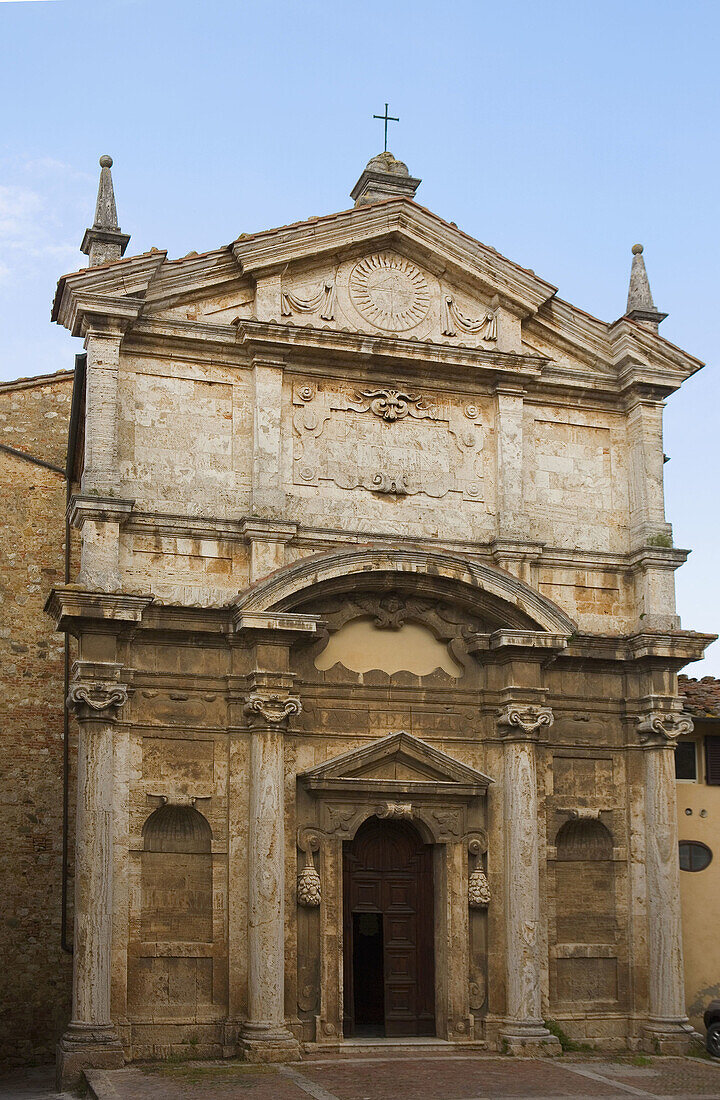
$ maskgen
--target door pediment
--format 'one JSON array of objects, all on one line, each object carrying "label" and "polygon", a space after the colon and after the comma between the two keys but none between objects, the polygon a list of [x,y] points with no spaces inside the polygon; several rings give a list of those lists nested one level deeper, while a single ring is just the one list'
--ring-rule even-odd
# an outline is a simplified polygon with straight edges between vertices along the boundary
[{"label": "door pediment", "polygon": [[463,801],[485,794],[492,779],[406,732],[401,731],[325,762],[299,775],[298,779],[308,791],[344,797],[357,798],[439,797],[444,800]]}]

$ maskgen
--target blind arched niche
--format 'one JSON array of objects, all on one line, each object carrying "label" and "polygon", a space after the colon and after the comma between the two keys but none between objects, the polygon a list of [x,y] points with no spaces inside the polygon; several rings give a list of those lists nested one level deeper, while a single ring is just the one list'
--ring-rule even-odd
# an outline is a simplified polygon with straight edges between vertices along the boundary
[{"label": "blind arched niche", "polygon": [[195,807],[166,804],[150,815],[143,828],[143,850],[141,856],[142,902],[141,923],[141,936],[144,942],[212,942],[212,857],[211,853],[212,831],[205,817]]},{"label": "blind arched niche", "polygon": [[558,943],[595,944],[614,944],[616,936],[615,890],[612,836],[604,824],[597,819],[581,818],[568,821],[561,827],[557,835],[556,892],[557,899],[556,928]]}]

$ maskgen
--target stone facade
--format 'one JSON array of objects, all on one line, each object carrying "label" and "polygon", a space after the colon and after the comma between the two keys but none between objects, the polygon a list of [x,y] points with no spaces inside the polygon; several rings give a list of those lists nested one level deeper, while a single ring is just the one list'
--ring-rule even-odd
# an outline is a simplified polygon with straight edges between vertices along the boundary
[{"label": "stone facade", "polygon": [[[665,522],[662,477],[662,402],[702,364],[658,336],[653,318],[623,317],[608,326],[557,298],[555,288],[418,206],[411,197],[419,182],[394,168],[386,193],[375,161],[351,211],[241,238],[224,248],[172,262],[159,250],[123,260],[118,226],[88,230],[91,266],[60,280],[53,317],[84,341],[88,367],[76,395],[85,415],[69,515],[83,542],[74,582],[56,586],[46,606],[58,627],[78,640],[69,700],[79,724],[74,1017],[60,1045],[59,1079],[71,1083],[84,1067],[173,1052],[282,1061],[376,1026],[389,1034],[435,1034],[454,1043],[553,1053],[554,1041],[543,1021],[555,1017],[568,1033],[613,1050],[632,1045],[674,1051],[686,1046],[672,747],[688,725],[677,690],[677,671],[701,654],[709,638],[680,629],[672,573],[685,559]],[[93,234],[112,234],[113,263],[93,262]],[[374,965],[381,999],[359,979]]]},{"label": "stone facade", "polygon": [[[66,487],[64,472],[73,379],[72,371],[54,375],[0,384],[0,492],[3,520],[0,530],[0,692],[3,729],[0,868],[3,896],[0,926],[0,1062],[46,1061],[53,1054],[55,1042],[70,1013],[71,956],[61,949],[61,892],[63,819],[63,641],[42,611],[51,588],[64,580],[64,559]],[[67,936],[72,941],[72,923]]]}]

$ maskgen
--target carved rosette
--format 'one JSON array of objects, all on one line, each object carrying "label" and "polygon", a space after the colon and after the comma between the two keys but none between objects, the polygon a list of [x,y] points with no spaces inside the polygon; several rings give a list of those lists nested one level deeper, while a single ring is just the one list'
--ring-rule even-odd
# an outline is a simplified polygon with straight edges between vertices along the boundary
[{"label": "carved rosette", "polygon": [[637,717],[637,732],[641,744],[646,747],[675,747],[678,739],[681,735],[691,733],[694,727],[689,715],[683,713],[671,712],[652,711]]},{"label": "carved rosette", "polygon": [[256,691],[250,694],[244,706],[243,711],[249,725],[255,727],[286,728],[291,717],[299,715],[302,710],[300,699],[294,696]]},{"label": "carved rosette", "polygon": [[126,685],[114,682],[94,681],[73,683],[70,687],[66,703],[69,710],[74,712],[78,718],[97,718],[101,717],[107,720],[115,720],[118,716],[119,709],[127,702],[128,692]]},{"label": "carved rosette", "polygon": [[511,704],[506,706],[499,711],[498,724],[507,737],[519,737],[525,739],[536,739],[542,730],[547,730],[552,726],[554,719],[552,711],[549,707],[530,705],[517,705]]}]

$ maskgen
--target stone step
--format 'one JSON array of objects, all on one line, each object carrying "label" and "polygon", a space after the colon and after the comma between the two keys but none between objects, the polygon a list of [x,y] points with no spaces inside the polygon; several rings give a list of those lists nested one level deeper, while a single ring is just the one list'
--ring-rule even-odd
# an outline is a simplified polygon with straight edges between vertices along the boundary
[{"label": "stone step", "polygon": [[392,1060],[402,1057],[412,1058],[470,1056],[487,1052],[488,1044],[483,1040],[474,1040],[455,1042],[434,1038],[410,1037],[398,1038],[348,1039],[338,1042],[307,1042],[303,1044],[303,1062],[367,1058],[371,1060],[381,1060],[385,1058]]}]

